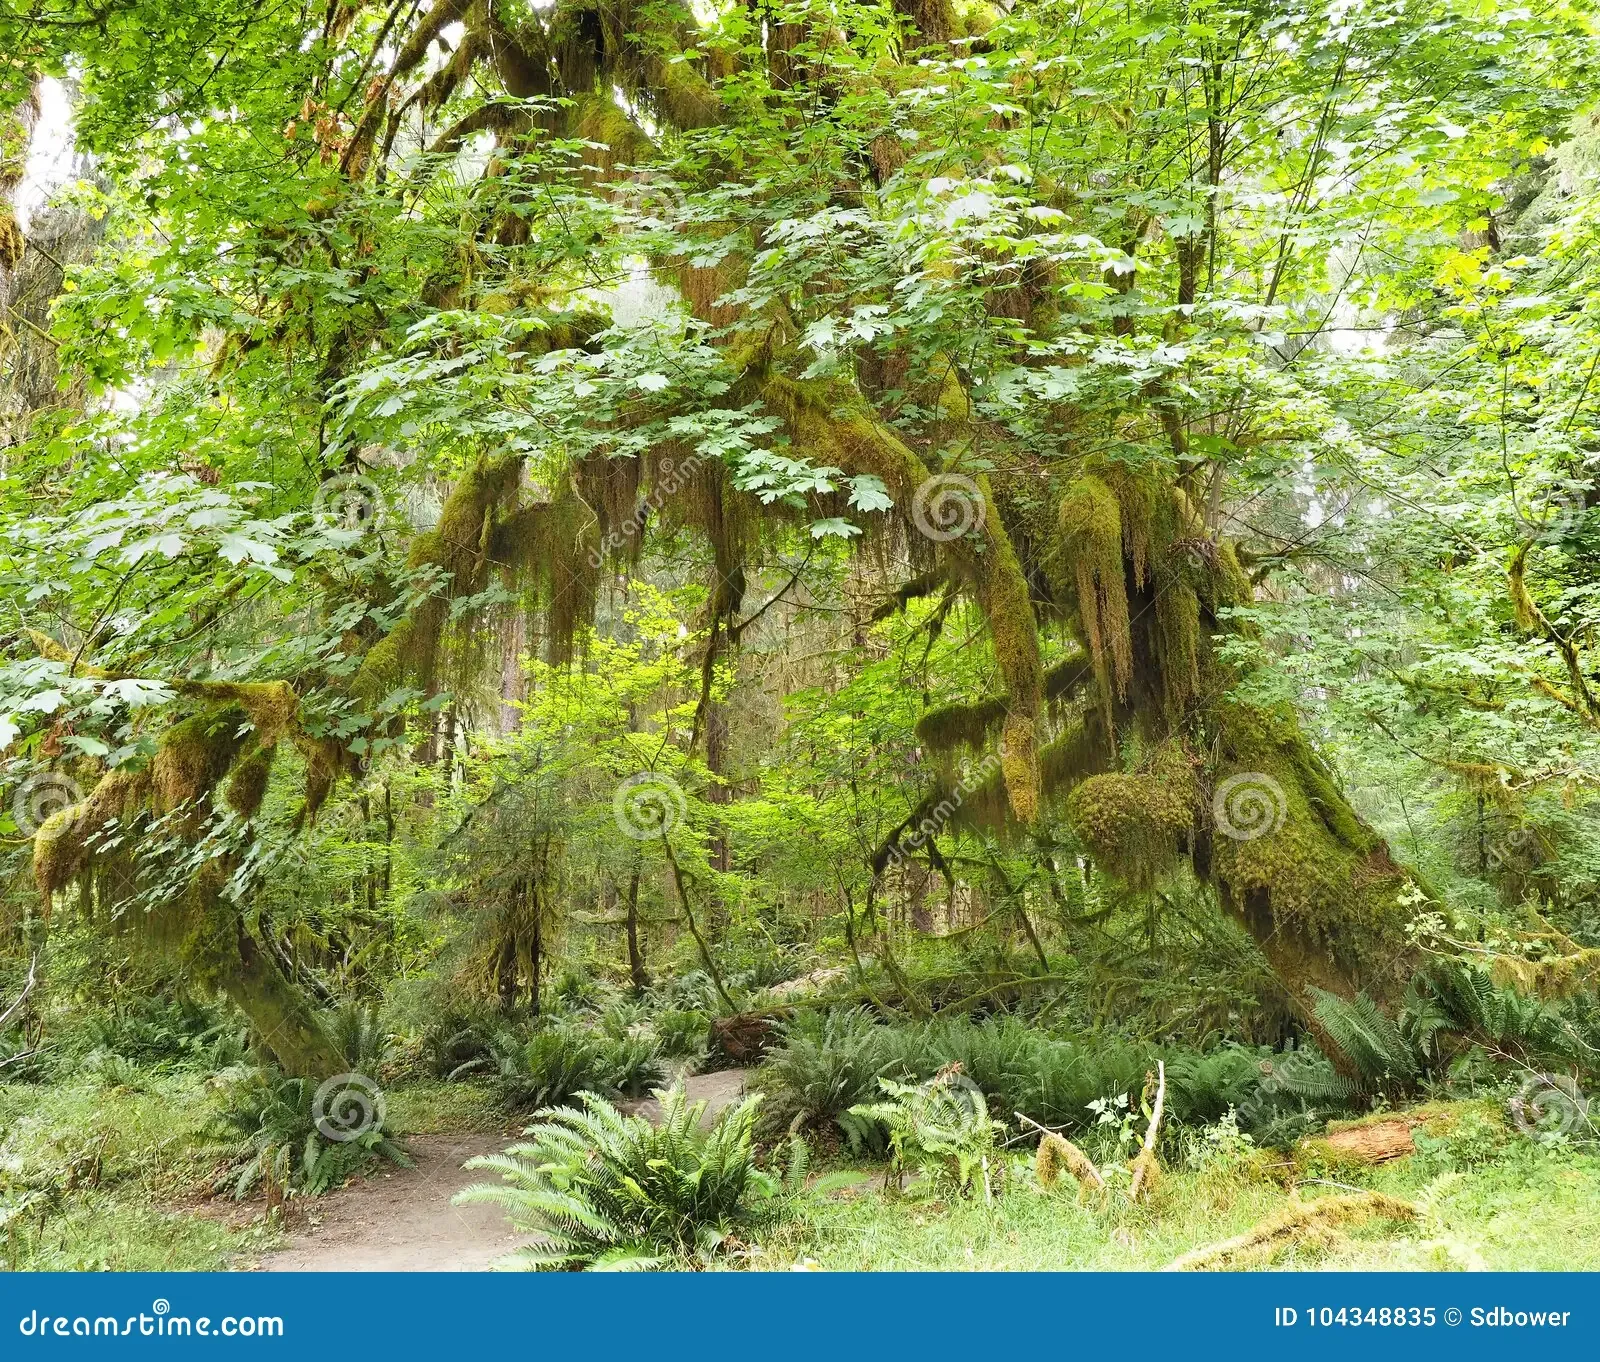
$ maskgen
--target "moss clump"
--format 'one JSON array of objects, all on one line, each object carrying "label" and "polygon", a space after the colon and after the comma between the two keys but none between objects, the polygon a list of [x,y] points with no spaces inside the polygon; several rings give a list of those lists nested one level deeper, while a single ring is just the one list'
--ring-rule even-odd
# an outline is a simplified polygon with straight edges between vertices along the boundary
[{"label": "moss clump", "polygon": [[163,739],[149,768],[155,812],[162,815],[205,798],[226,774],[242,745],[246,714],[240,707],[232,706],[195,715],[173,726]]},{"label": "moss clump", "polygon": [[1291,714],[1228,700],[1216,703],[1208,714],[1218,758],[1213,773],[1213,795],[1206,807],[1214,827],[1214,873],[1225,903],[1240,914],[1295,997],[1309,984],[1348,997],[1363,989],[1380,998],[1393,993],[1408,976],[1407,910],[1398,900],[1411,879],[1393,862],[1382,839],[1354,813]]},{"label": "moss clump", "polygon": [[35,831],[32,863],[35,882],[42,893],[48,897],[66,888],[78,874],[86,858],[87,850],[77,827],[86,806],[82,803],[58,810]]},{"label": "moss clump", "polygon": [[1080,783],[1067,800],[1067,817],[1098,863],[1123,883],[1142,890],[1173,869],[1189,843],[1198,812],[1199,787],[1189,755],[1176,745],[1164,750],[1147,774],[1112,773],[1093,776]]},{"label": "moss clump", "polygon": [[1082,1189],[1104,1188],[1104,1181],[1095,1164],[1072,1142],[1053,1132],[1046,1132],[1041,1138],[1035,1157],[1035,1172],[1040,1185],[1046,1188],[1054,1187],[1064,1172],[1072,1176]]},{"label": "moss clump", "polygon": [[256,732],[256,739],[262,746],[270,746],[297,730],[299,699],[290,684],[284,681],[260,683],[205,682],[181,683],[176,687],[180,693],[213,702],[236,705],[245,712]]},{"label": "moss clump", "polygon": [[259,746],[235,766],[226,786],[225,798],[228,805],[243,817],[251,818],[258,812],[266,793],[276,750],[276,746]]},{"label": "moss clump", "polygon": [[1414,1221],[1419,1213],[1415,1205],[1381,1193],[1368,1191],[1330,1196],[1307,1202],[1294,1202],[1240,1236],[1188,1252],[1169,1264],[1167,1270],[1180,1271],[1263,1266],[1287,1248],[1298,1246],[1325,1248],[1338,1241],[1340,1231],[1379,1218],[1397,1221]]},{"label": "moss clump", "polygon": [[145,772],[121,769],[105,774],[83,802],[52,815],[35,834],[33,864],[36,884],[46,896],[59,892],[88,869],[94,840],[114,820],[126,821],[141,812],[149,798],[149,775]]},{"label": "moss clump", "polygon": [[1008,696],[1002,695],[973,703],[956,703],[927,709],[918,719],[915,728],[918,739],[936,752],[945,753],[964,746],[973,750],[982,749],[996,729],[1002,725],[1008,710]]}]

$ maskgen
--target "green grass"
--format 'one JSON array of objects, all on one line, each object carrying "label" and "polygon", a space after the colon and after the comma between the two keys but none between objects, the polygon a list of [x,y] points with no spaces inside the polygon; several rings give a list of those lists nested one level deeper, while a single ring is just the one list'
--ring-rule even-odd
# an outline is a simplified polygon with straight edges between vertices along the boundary
[{"label": "green grass", "polygon": [[[64,1083],[0,1085],[0,1261],[6,1268],[41,1270],[216,1270],[272,1247],[282,1238],[244,1203],[236,1216],[226,1200],[201,1213],[201,1191],[226,1157],[205,1135],[217,1094],[205,1077],[184,1073],[157,1075],[124,1071],[122,1087],[87,1074]],[[1199,1171],[1170,1166],[1151,1205],[1084,1204],[1073,1186],[1040,1189],[1028,1158],[1015,1154],[1005,1164],[1005,1188],[991,1206],[976,1197],[884,1195],[881,1168],[862,1168],[857,1186],[811,1200],[797,1220],[765,1237],[756,1266],[780,1268],[807,1262],[828,1270],[1050,1270],[1159,1268],[1190,1249],[1239,1234],[1286,1206],[1290,1191],[1244,1159]],[[1425,1213],[1417,1224],[1377,1222],[1349,1230],[1329,1246],[1292,1249],[1272,1261],[1277,1269],[1600,1269],[1600,1153],[1544,1147],[1505,1129],[1493,1104],[1454,1104],[1450,1134],[1424,1144],[1418,1156],[1372,1169],[1306,1167],[1303,1174],[1382,1191],[1418,1204]],[[422,1082],[399,1085],[388,1093],[390,1124],[404,1135],[501,1128],[504,1120],[487,1086]],[[1308,1184],[1301,1196],[1326,1195],[1332,1188]]]},{"label": "green grass", "polygon": [[221,1161],[205,1132],[214,1100],[203,1079],[194,1074],[124,1074],[133,1086],[118,1086],[88,1076],[65,1083],[0,1085],[0,1259],[12,1270],[214,1270],[226,1267],[233,1253],[262,1248],[272,1234],[260,1226],[239,1228],[192,1213],[178,1203],[191,1198]]},{"label": "green grass", "polygon": [[[1028,1164],[1018,1159],[1009,1169],[1008,1188],[990,1207],[981,1196],[930,1201],[883,1194],[881,1173],[849,1194],[819,1199],[795,1222],[765,1243],[762,1266],[781,1268],[808,1262],[824,1270],[1157,1270],[1188,1250],[1236,1236],[1289,1204],[1290,1191],[1277,1182],[1241,1173],[1168,1171],[1152,1204],[1135,1207],[1113,1200],[1103,1210],[1081,1202],[1074,1186],[1040,1189]],[[1362,1172],[1341,1172],[1339,1181],[1409,1199],[1424,1211],[1416,1224],[1377,1221],[1349,1229],[1330,1246],[1292,1248],[1271,1261],[1277,1269],[1420,1270],[1600,1270],[1600,1156],[1544,1147],[1513,1137],[1488,1159],[1450,1168],[1450,1157],[1416,1157]],[[1311,1183],[1298,1191],[1303,1198],[1334,1194],[1336,1188]]]},{"label": "green grass", "polygon": [[[123,1065],[116,1072],[120,1084],[92,1074],[53,1083],[0,1085],[0,1266],[10,1270],[224,1270],[240,1255],[256,1255],[282,1241],[281,1231],[263,1220],[259,1203],[235,1203],[225,1195],[207,1205],[203,1194],[228,1155],[207,1131],[218,1104],[215,1086],[205,1076],[188,1072],[155,1073]],[[390,1123],[401,1135],[501,1128],[503,1121],[485,1085],[423,1082],[399,1086],[387,1093]]]},{"label": "green grass", "polygon": [[490,1085],[474,1082],[449,1083],[442,1080],[423,1080],[390,1089],[386,1092],[389,1124],[400,1136],[478,1131],[497,1131],[506,1129],[506,1117]]}]

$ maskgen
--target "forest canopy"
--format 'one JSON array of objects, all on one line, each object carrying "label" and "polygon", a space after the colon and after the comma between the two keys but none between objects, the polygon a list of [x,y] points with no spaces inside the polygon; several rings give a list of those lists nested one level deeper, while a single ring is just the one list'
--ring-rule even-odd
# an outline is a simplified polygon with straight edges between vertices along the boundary
[{"label": "forest canopy", "polygon": [[[11,0],[0,8],[0,594],[7,958],[69,1004],[102,975],[230,1000],[267,1061],[313,1082],[342,1070],[340,1003],[541,1016],[595,982],[640,1000],[693,978],[696,1015],[733,1057],[787,1019],[772,985],[916,1021],[1014,1016],[1128,1043],[1320,1047],[1343,1084],[1419,1079],[1393,1040],[1465,978],[1591,1029],[1600,947],[1600,144],[1595,131],[1596,14],[1584,3],[1514,7],[1470,0],[826,0],[253,0]],[[29,197],[50,108],[74,144],[72,173]]]}]

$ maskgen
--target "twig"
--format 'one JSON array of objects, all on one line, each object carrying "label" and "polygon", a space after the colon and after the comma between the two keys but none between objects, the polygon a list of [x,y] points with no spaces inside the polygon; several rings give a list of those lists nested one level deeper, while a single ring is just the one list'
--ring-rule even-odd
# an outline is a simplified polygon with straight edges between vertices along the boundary
[{"label": "twig", "polygon": [[36,983],[37,954],[32,957],[28,976],[22,991],[14,1001],[0,1016],[0,1030],[4,1029],[32,991]]},{"label": "twig", "polygon": [[1130,1201],[1137,1201],[1148,1170],[1155,1158],[1154,1150],[1164,1109],[1165,1085],[1164,1062],[1158,1060],[1158,1087],[1150,1121],[1129,1193]]}]

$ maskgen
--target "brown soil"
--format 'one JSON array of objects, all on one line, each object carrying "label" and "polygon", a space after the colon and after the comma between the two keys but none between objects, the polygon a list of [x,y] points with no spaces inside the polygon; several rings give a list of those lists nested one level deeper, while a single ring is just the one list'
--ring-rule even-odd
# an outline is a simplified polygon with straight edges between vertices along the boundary
[{"label": "brown soil", "polygon": [[[461,1165],[473,1156],[501,1151],[516,1140],[515,1132],[411,1136],[405,1141],[417,1166],[411,1168],[388,1167],[305,1205],[308,1226],[293,1233],[288,1247],[241,1266],[267,1271],[482,1271],[526,1239],[513,1231],[498,1208],[485,1205],[453,1206],[450,1199],[463,1187],[495,1177],[480,1170],[464,1170]],[[742,1097],[747,1070],[731,1070],[692,1077],[685,1082],[689,1099],[708,1101],[708,1118]],[[660,1109],[651,1099],[626,1106],[655,1120]]]}]

